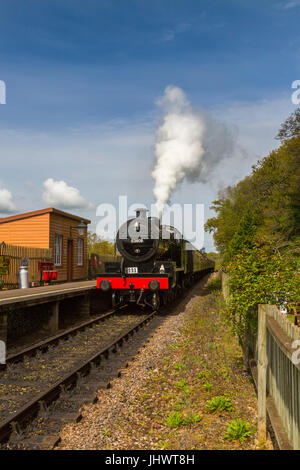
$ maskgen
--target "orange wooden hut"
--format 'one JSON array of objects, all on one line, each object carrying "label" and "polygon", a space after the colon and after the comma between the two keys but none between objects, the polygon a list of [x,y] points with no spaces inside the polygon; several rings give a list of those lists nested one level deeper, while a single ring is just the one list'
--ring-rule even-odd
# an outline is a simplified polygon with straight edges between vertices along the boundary
[{"label": "orange wooden hut", "polygon": [[68,281],[84,279],[87,277],[88,262],[87,257],[87,227],[90,222],[90,220],[79,217],[54,208],[47,208],[40,210],[34,211],[3,218],[0,218],[0,243],[3,241],[7,244],[18,246],[44,248],[52,250],[52,260],[57,276],[57,281]]}]

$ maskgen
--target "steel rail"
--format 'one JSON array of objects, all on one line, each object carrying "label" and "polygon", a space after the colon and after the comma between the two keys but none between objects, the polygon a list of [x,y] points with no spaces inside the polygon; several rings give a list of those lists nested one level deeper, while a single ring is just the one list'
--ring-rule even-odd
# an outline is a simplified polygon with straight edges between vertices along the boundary
[{"label": "steel rail", "polygon": [[141,321],[129,329],[115,340],[110,343],[84,361],[45,391],[41,393],[25,405],[21,407],[8,418],[0,422],[0,442],[4,442],[8,440],[11,434],[33,420],[43,408],[48,406],[59,398],[60,394],[66,390],[70,390],[76,386],[78,380],[83,376],[87,376],[91,370],[94,363],[99,365],[103,356],[108,357],[111,352],[116,352],[118,346],[122,346],[123,342],[128,340],[133,334],[150,321],[157,312],[154,311]]}]

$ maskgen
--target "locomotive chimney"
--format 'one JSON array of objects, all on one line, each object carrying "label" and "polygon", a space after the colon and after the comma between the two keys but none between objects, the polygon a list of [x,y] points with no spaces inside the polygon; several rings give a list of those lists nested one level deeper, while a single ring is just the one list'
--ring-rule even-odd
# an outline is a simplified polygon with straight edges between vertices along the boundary
[{"label": "locomotive chimney", "polygon": [[143,208],[140,208],[136,209],[136,217],[142,219],[146,219],[146,217],[147,209]]}]

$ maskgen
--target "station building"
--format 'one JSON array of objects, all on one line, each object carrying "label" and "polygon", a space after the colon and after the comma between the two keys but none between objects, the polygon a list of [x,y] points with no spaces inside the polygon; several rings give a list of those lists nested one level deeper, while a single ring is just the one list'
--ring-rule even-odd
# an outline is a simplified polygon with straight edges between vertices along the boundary
[{"label": "station building", "polygon": [[53,268],[57,273],[57,281],[69,281],[87,279],[88,264],[87,255],[87,227],[90,222],[90,220],[52,208],[47,208],[41,210],[0,218],[0,241],[10,245],[51,249]]}]

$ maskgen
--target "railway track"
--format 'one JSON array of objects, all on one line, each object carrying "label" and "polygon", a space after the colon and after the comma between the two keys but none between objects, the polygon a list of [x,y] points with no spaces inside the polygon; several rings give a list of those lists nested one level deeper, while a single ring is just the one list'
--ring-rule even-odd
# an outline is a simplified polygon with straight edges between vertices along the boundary
[{"label": "railway track", "polygon": [[63,340],[84,330],[89,327],[102,322],[108,319],[122,310],[120,309],[116,309],[88,320],[66,330],[54,336],[52,336],[34,344],[17,352],[11,354],[7,356],[6,361],[6,365],[19,362],[25,359],[23,358],[34,356],[38,351],[45,352],[49,347],[49,346],[57,344],[61,340]]},{"label": "railway track", "polygon": [[[38,391],[36,387],[29,390],[30,400],[27,394],[22,401],[22,392],[24,381],[19,375],[19,363],[28,353],[37,355],[32,359],[38,362],[41,367],[45,366],[46,359],[50,361],[50,368],[54,367],[53,356],[48,352],[54,346],[46,342],[41,344],[10,357],[6,379],[0,376],[0,387],[7,383],[17,388],[7,387],[11,397],[21,397],[14,406],[5,411],[6,415],[0,422],[0,443],[9,443],[8,448],[19,448],[20,441],[25,442],[24,434],[36,418],[46,425],[45,416],[52,416],[52,422],[57,420],[57,427],[69,419],[76,420],[80,419],[79,409],[85,401],[89,402],[95,400],[95,391],[101,387],[108,387],[111,370],[107,370],[106,361],[113,355],[117,357],[116,368],[122,361],[122,367],[127,361],[128,351],[123,358],[121,348],[129,339],[152,319],[156,312],[146,315],[139,316],[139,322],[136,321],[137,315],[132,315],[136,320],[131,319],[131,326],[124,329],[124,321],[117,331],[112,322],[114,311],[86,323],[85,329],[91,322],[91,334],[94,335],[97,322],[111,318],[110,322],[106,322],[102,325],[107,327],[104,332],[104,336],[111,330],[115,330],[108,341],[100,341],[82,360],[71,361],[67,354],[74,354],[77,360],[80,353],[74,351],[74,346],[68,349],[66,356],[70,362],[65,373],[61,374],[60,368],[57,380],[53,380],[53,375],[42,380],[42,390]],[[40,448],[42,436],[37,436],[34,430],[28,431],[33,438],[28,448]],[[64,336],[68,338],[67,342],[74,341],[74,337],[70,339],[71,330],[78,331],[74,328],[58,336],[55,343]],[[129,316],[124,314],[118,318],[124,320],[127,325]],[[79,337],[76,344],[85,344],[83,338]],[[54,355],[58,355],[58,346],[56,346]],[[3,396],[0,389],[0,403]],[[61,350],[66,348],[59,343]],[[69,410],[73,403],[73,411]],[[42,353],[46,347],[47,353]],[[84,324],[79,326],[84,329]],[[55,342],[55,337],[50,340]],[[26,366],[26,361],[21,366]],[[49,381],[53,382],[46,386]],[[36,371],[41,374],[41,370]],[[93,393],[93,384],[95,389]],[[28,365],[32,367],[32,363]]]},{"label": "railway track", "polygon": [[[120,370],[127,366],[129,361],[134,358],[163,319],[158,313],[126,315],[127,307],[122,307],[69,329],[56,336],[9,356],[7,370],[0,373],[0,449],[52,449],[59,441],[59,431],[64,423],[81,419],[80,408],[86,403],[97,402],[97,391],[101,388],[109,388],[111,379],[120,375]],[[188,290],[172,303],[172,310],[188,296]],[[33,386],[23,392],[25,378],[32,382]],[[56,372],[48,377],[44,369]],[[156,320],[151,322],[151,327],[143,329],[155,316]],[[170,305],[162,310],[169,313]],[[29,377],[23,376],[26,371],[30,373]],[[88,342],[92,341],[92,348]]]}]

